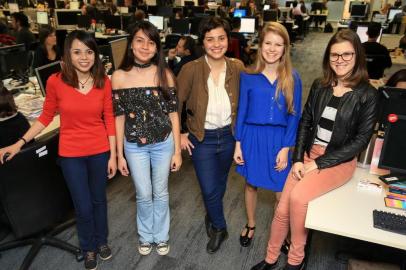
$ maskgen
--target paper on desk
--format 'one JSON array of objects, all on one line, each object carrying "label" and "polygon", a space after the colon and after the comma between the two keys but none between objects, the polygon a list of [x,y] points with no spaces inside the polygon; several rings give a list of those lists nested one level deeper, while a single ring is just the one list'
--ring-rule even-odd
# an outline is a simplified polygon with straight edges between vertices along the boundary
[{"label": "paper on desk", "polygon": [[15,101],[19,111],[29,120],[34,120],[39,117],[40,113],[41,114],[44,101],[44,97],[36,95],[24,94],[19,94],[15,99]]}]

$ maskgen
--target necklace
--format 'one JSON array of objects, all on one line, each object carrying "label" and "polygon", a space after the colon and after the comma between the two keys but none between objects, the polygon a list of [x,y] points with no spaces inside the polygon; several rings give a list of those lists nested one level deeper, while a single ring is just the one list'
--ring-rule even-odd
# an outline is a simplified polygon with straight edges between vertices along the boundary
[{"label": "necklace", "polygon": [[143,64],[140,64],[134,61],[134,66],[138,68],[146,68],[151,66],[152,64],[152,62],[147,63]]},{"label": "necklace", "polygon": [[84,89],[85,85],[89,80],[91,78],[91,74],[90,73],[87,79],[82,83],[79,79],[78,81],[81,87],[81,89]]}]

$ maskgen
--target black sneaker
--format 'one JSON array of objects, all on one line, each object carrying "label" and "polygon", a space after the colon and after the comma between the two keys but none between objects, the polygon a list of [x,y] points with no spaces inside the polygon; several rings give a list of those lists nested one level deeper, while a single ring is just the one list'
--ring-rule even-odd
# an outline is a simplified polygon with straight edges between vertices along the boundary
[{"label": "black sneaker", "polygon": [[84,265],[87,270],[96,270],[97,268],[97,256],[96,252],[88,251],[87,253],[86,251]]},{"label": "black sneaker", "polygon": [[112,252],[108,245],[106,244],[104,245],[103,245],[98,248],[98,252],[100,259],[105,260],[107,260],[111,258],[112,256]]}]

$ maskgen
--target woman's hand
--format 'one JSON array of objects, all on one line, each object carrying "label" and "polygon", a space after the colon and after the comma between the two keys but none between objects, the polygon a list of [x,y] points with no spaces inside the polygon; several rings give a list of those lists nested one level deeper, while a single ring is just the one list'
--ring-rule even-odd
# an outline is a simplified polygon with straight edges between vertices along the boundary
[{"label": "woman's hand", "polygon": [[12,145],[0,149],[0,160],[1,164],[12,159],[21,149],[22,146],[19,140],[18,142]]},{"label": "woman's hand", "polygon": [[285,169],[286,169],[288,162],[288,158],[289,148],[287,147],[283,147],[278,153],[276,159],[276,163],[275,170],[279,172],[284,170]]},{"label": "woman's hand", "polygon": [[123,176],[127,176],[129,175],[129,171],[127,165],[127,163],[124,157],[122,156],[120,157],[118,157],[118,161],[117,163],[118,169]]},{"label": "woman's hand", "polygon": [[306,174],[318,168],[317,165],[314,160],[310,162],[309,162],[304,165],[305,174]]},{"label": "woman's hand", "polygon": [[191,154],[192,156],[192,150],[194,147],[194,146],[190,141],[188,138],[189,133],[185,133],[181,134],[181,149],[184,150],[188,150],[190,156]]},{"label": "woman's hand", "polygon": [[235,161],[237,165],[244,165],[244,161],[242,152],[241,147],[241,143],[237,141],[235,146],[234,157],[234,161]]},{"label": "woman's hand", "polygon": [[117,170],[117,162],[115,157],[110,157],[110,159],[108,161],[108,169],[107,171],[108,175],[108,179],[112,179],[115,175]]},{"label": "woman's hand", "polygon": [[293,164],[292,169],[292,173],[294,178],[298,180],[300,180],[304,177],[305,173],[305,168],[303,162],[297,162]]},{"label": "woman's hand", "polygon": [[171,167],[170,167],[172,172],[174,172],[179,170],[182,164],[182,158],[181,153],[176,153],[172,156],[171,161]]}]

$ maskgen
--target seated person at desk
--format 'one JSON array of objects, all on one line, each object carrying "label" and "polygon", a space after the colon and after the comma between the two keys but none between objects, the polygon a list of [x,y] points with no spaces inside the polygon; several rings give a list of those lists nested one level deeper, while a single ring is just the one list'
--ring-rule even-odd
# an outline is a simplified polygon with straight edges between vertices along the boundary
[{"label": "seated person at desk", "polygon": [[1,148],[14,143],[21,137],[25,134],[25,132],[29,129],[30,125],[27,119],[21,113],[17,111],[17,107],[13,98],[13,96],[3,85],[2,81],[0,79],[0,148]]},{"label": "seated person at desk", "polygon": [[302,13],[302,7],[301,9],[302,4],[299,5],[297,1],[294,1],[292,5],[293,6],[292,13],[293,16],[299,15],[303,16],[306,15]]},{"label": "seated person at desk", "polygon": [[45,26],[40,29],[39,34],[39,41],[40,43],[35,53],[34,58],[33,68],[35,68],[52,63],[53,62],[60,60],[61,56],[59,50],[57,46],[56,32],[54,28],[49,26]]},{"label": "seated person at desk", "polygon": [[[240,52],[240,58],[244,63],[245,64],[249,63],[249,56],[251,48],[249,47],[252,47],[248,44],[247,40],[243,34],[239,32],[241,27],[241,18],[235,16],[232,20],[232,25],[231,38],[234,38],[239,40]],[[232,57],[236,57],[234,56],[229,56]]]},{"label": "seated person at desk", "polygon": [[349,29],[343,29],[336,33],[330,40],[325,51],[323,59],[323,77],[314,81],[311,87],[307,101],[304,107],[297,135],[293,158],[294,163],[287,179],[272,222],[268,244],[266,258],[250,270],[264,270],[277,269],[279,253],[290,230],[291,242],[288,253],[288,259],[284,270],[300,270],[304,265],[305,247],[308,231],[305,227],[308,202],[347,183],[352,177],[356,168],[358,154],[366,148],[372,135],[376,119],[377,103],[377,91],[368,82],[364,53],[359,39],[356,33]]},{"label": "seated person at desk", "polygon": [[[196,43],[192,37],[188,36],[182,36],[179,40],[177,44],[176,48],[173,48],[168,51],[168,65],[170,69],[171,69],[175,76],[177,76],[181,69],[183,65],[191,61],[196,59],[196,55],[195,50]],[[180,61],[178,62],[176,58],[176,56],[180,57]]]},{"label": "seated person at desk", "polygon": [[33,34],[29,29],[30,25],[29,24],[28,17],[23,13],[21,12],[11,13],[11,24],[14,31],[14,35],[16,38],[16,43],[19,44],[25,44],[27,51],[30,47],[31,43],[35,42],[35,38]]},{"label": "seated person at desk", "polygon": [[386,87],[387,86],[406,89],[406,69],[402,69],[398,71],[391,76],[386,83]]},{"label": "seated person at desk", "polygon": [[370,22],[368,28],[367,33],[368,37],[368,41],[363,43],[362,45],[364,49],[366,55],[367,63],[368,74],[370,79],[378,79],[382,78],[384,73],[384,69],[392,66],[392,62],[390,57],[389,52],[385,46],[377,42],[377,40],[380,34],[381,28],[381,24],[376,22]]},{"label": "seated person at desk", "polygon": [[8,46],[16,44],[16,38],[10,35],[9,35],[7,26],[1,20],[0,22],[0,47],[3,46]]}]

